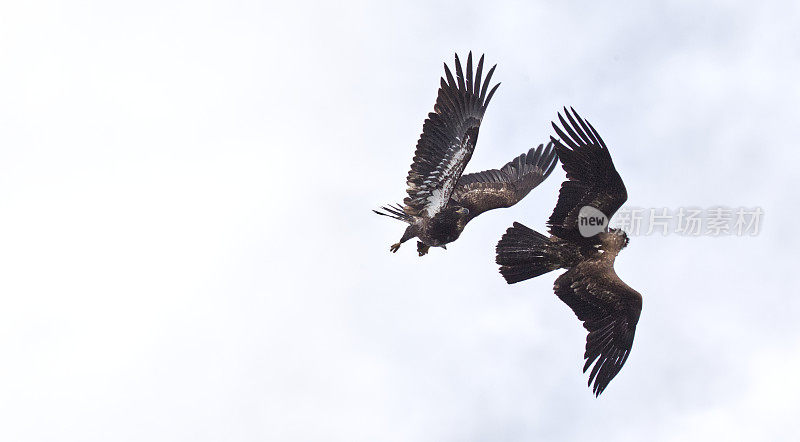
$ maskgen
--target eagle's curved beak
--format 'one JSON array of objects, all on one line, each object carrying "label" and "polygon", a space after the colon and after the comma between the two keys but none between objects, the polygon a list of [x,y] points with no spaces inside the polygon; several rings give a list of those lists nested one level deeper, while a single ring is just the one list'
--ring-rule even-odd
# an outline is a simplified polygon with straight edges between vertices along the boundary
[{"label": "eagle's curved beak", "polygon": [[469,210],[467,208],[461,207],[455,212],[460,215],[465,216],[469,214]]}]

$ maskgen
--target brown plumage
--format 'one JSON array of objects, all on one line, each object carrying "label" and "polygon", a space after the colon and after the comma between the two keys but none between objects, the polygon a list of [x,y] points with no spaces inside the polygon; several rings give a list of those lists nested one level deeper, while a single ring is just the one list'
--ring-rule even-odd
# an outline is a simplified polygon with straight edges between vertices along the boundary
[{"label": "brown plumage", "polygon": [[531,190],[539,185],[552,172],[558,161],[551,141],[546,147],[540,144],[537,148],[532,148],[526,153],[522,154],[499,169],[493,169],[461,176],[451,199],[459,205],[469,210],[469,219],[473,219],[480,214],[493,209],[511,207],[525,197]]},{"label": "brown plumage", "polygon": [[564,268],[569,270],[556,279],[554,289],[557,296],[571,308],[588,332],[584,357],[584,373],[592,366],[589,378],[594,393],[599,396],[624,365],[631,351],[636,327],[642,307],[642,296],[618,278],[613,267],[616,256],[628,243],[628,236],[621,230],[609,229],[590,237],[583,237],[578,228],[578,214],[582,207],[590,206],[600,210],[609,220],[627,199],[627,191],[613,164],[606,145],[592,126],[572,110],[572,114],[565,108],[566,120],[559,113],[559,120],[563,129],[553,122],[553,126],[561,141],[551,137],[568,179],[562,183],[557,204],[548,222],[550,238],[517,223],[507,230],[497,245],[497,263],[501,265],[500,272],[509,284],[535,277],[553,270]]},{"label": "brown plumage", "polygon": [[472,53],[468,55],[465,73],[456,54],[455,59],[455,79],[446,63],[444,67],[446,79],[442,77],[434,110],[425,121],[407,179],[407,195],[403,205],[385,206],[375,213],[400,220],[409,224],[399,242],[389,248],[395,253],[403,242],[415,237],[419,239],[417,246],[420,257],[428,252],[429,246],[442,247],[458,238],[468,222],[483,212],[497,208],[509,207],[517,203],[548,176],[558,160],[550,142],[547,147],[541,145],[519,156],[498,170],[494,169],[461,176],[473,153],[484,113],[499,83],[490,89],[490,81],[495,69],[491,67],[482,83],[483,57],[482,55],[473,74]]}]

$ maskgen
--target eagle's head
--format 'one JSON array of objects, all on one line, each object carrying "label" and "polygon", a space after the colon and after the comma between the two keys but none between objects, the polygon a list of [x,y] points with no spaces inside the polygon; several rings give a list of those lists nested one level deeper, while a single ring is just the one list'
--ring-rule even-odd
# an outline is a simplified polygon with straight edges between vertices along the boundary
[{"label": "eagle's head", "polygon": [[610,233],[611,232],[620,238],[620,240],[622,243],[620,249],[624,249],[629,243],[629,238],[627,234],[624,230],[620,229],[610,229]]},{"label": "eagle's head", "polygon": [[470,219],[470,212],[467,208],[455,205],[447,207],[430,219],[428,224],[425,227],[430,237],[433,241],[430,245],[439,246],[455,241],[459,236]]},{"label": "eagle's head", "polygon": [[470,213],[468,208],[460,206],[447,207],[443,213],[449,224],[452,230],[448,236],[452,236],[451,242],[458,238],[466,225],[470,219],[469,215]]},{"label": "eagle's head", "polygon": [[609,229],[608,231],[600,234],[599,237],[602,249],[606,252],[610,252],[615,255],[629,244],[629,238],[624,230],[620,229]]},{"label": "eagle's head", "polygon": [[463,230],[463,229],[469,220],[469,216],[470,212],[468,208],[464,207],[456,207],[454,212],[457,219],[457,223],[459,230]]}]

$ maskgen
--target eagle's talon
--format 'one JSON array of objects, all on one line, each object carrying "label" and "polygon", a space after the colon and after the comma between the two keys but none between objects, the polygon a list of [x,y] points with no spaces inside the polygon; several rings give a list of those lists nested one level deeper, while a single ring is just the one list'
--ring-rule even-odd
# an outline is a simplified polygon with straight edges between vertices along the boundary
[{"label": "eagle's talon", "polygon": [[417,250],[420,257],[426,255],[428,252],[430,247],[426,245],[420,241],[418,241],[417,246]]}]

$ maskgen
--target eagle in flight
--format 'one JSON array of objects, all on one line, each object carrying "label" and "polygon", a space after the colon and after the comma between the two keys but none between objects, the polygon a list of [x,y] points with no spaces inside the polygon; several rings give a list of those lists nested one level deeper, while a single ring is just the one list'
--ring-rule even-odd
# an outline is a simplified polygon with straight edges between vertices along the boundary
[{"label": "eagle in flight", "polygon": [[522,154],[499,169],[493,169],[466,175],[462,174],[473,153],[478,136],[480,125],[487,106],[500,83],[490,89],[490,81],[496,66],[491,67],[482,82],[484,56],[479,59],[474,74],[472,56],[470,51],[464,72],[457,53],[455,57],[455,79],[446,63],[444,67],[446,79],[442,77],[434,110],[424,122],[422,133],[417,143],[414,159],[407,177],[407,195],[403,205],[385,206],[375,213],[404,221],[408,226],[399,242],[389,248],[395,253],[405,241],[416,237],[419,256],[425,255],[431,247],[442,247],[458,238],[468,222],[480,214],[492,209],[509,207],[517,203],[550,174],[558,160],[551,142],[545,147],[541,145]]},{"label": "eagle in flight", "polygon": [[[607,147],[593,126],[582,118],[573,109],[571,114],[565,107],[566,121],[562,114],[557,115],[563,129],[552,123],[560,140],[550,137],[568,178],[562,184],[556,206],[548,221],[550,238],[519,223],[514,223],[501,238],[496,247],[496,261],[500,266],[500,273],[510,285],[563,267],[568,270],[557,278],[554,285],[555,294],[570,307],[588,331],[585,349],[584,373],[593,365],[588,382],[596,396],[600,395],[619,372],[629,356],[642,306],[642,296],[622,281],[614,271],[615,258],[621,250],[627,246],[629,239],[623,230],[609,229],[606,224],[627,199],[627,192],[622,180],[614,166]],[[581,227],[589,224],[587,206],[600,211],[605,218],[598,233],[587,237]]]}]

